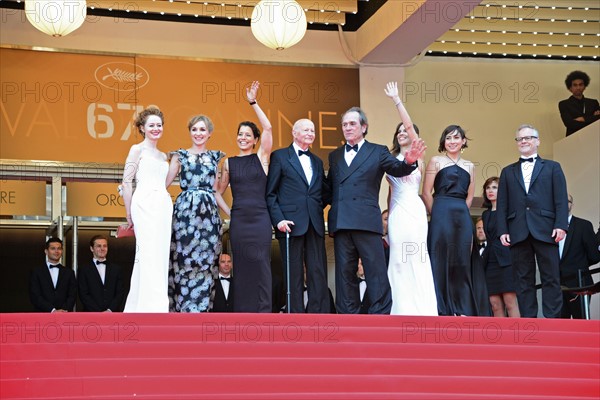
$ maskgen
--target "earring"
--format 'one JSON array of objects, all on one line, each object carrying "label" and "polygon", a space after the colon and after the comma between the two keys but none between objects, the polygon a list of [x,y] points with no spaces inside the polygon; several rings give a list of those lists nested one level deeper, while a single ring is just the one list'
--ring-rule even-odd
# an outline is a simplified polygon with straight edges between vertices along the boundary
[{"label": "earring", "polygon": [[460,152],[462,153],[460,154],[464,153],[464,148],[461,148]]}]

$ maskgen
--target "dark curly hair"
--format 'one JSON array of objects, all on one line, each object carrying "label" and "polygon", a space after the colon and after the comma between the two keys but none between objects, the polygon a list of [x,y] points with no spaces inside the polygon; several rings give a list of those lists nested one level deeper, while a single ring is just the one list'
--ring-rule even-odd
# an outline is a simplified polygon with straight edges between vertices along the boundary
[{"label": "dark curly hair", "polygon": [[565,84],[568,90],[569,89],[570,89],[574,80],[582,80],[584,84],[585,87],[589,86],[590,78],[586,73],[582,71],[577,70],[568,74],[565,80]]}]

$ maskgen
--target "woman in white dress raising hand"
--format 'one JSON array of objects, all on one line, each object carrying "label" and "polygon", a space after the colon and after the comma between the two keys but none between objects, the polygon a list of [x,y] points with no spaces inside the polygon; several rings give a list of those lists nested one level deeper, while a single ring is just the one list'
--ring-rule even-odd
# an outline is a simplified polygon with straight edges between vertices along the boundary
[{"label": "woman in white dress raising hand", "polygon": [[[408,176],[398,178],[386,175],[390,188],[388,199],[389,218],[388,223],[388,231],[390,243],[390,259],[388,267],[388,276],[392,292],[392,305],[391,314],[402,315],[438,315],[436,297],[430,261],[427,249],[427,242],[428,224],[425,206],[419,195],[419,190],[423,167],[423,160],[419,159],[417,168]],[[400,160],[404,160],[404,154],[410,149],[412,142],[418,138],[418,128],[412,122],[408,113],[400,99],[396,82],[389,82],[386,87],[385,93],[394,103],[402,121],[397,127],[393,139],[393,145],[390,152]]]}]

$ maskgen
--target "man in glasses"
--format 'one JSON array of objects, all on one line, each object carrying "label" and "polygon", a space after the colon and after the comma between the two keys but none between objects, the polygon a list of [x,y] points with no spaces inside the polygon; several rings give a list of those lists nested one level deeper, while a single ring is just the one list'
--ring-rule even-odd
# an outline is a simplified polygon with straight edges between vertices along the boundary
[{"label": "man in glasses", "polygon": [[515,140],[521,157],[517,162],[506,167],[502,171],[499,184],[497,206],[498,230],[502,244],[511,248],[511,255],[517,283],[517,294],[521,317],[537,318],[538,310],[535,285],[536,278],[535,269],[537,259],[542,285],[542,299],[543,313],[546,318],[559,318],[561,314],[562,302],[559,267],[559,249],[558,244],[565,236],[568,225],[568,198],[565,178],[559,163],[540,158],[537,153],[540,142],[538,131],[531,125],[521,125],[517,131]]}]

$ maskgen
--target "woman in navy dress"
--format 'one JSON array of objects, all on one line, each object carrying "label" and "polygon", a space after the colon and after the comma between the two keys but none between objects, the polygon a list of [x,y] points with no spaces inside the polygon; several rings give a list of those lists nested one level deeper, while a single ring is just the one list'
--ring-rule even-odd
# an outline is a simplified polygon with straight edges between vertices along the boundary
[{"label": "woman in navy dress", "polygon": [[[269,120],[256,101],[259,83],[255,81],[247,91],[247,100],[255,111],[263,130],[261,139],[259,128],[252,122],[246,121],[239,123],[237,135],[237,143],[240,150],[239,155],[225,160],[220,185],[221,194],[230,184],[232,193],[231,221],[229,229],[234,269],[232,285],[235,296],[233,304],[233,312],[272,312],[272,290],[271,259],[272,229],[265,196],[269,160],[272,147],[272,128]],[[258,150],[254,154],[253,149],[258,143]]]},{"label": "woman in navy dress", "polygon": [[432,157],[427,166],[422,195],[427,209],[431,216],[428,234],[428,245],[434,280],[439,315],[461,315],[476,316],[478,312],[474,296],[471,275],[471,251],[473,240],[473,227],[469,211],[474,194],[474,163],[461,158],[461,153],[467,146],[467,138],[463,129],[456,125],[450,125],[443,132],[440,139],[438,151],[445,155]]},{"label": "woman in navy dress", "polygon": [[218,164],[225,154],[217,150],[207,150],[207,143],[212,135],[213,123],[209,118],[203,115],[197,115],[189,121],[188,128],[192,142],[191,148],[181,149],[172,154],[167,181],[168,188],[179,172],[181,192],[178,196],[174,206],[171,241],[171,262],[169,270],[169,312],[207,312],[211,307],[212,300],[211,295],[218,268],[218,261],[222,247],[221,243],[222,227],[219,206],[229,215],[229,209],[218,191],[216,191]]},{"label": "woman in navy dress", "polygon": [[484,202],[483,206],[489,208],[482,214],[483,225],[487,241],[485,274],[489,298],[494,317],[504,317],[508,314],[509,317],[520,317],[520,313],[517,301],[515,280],[511,263],[510,249],[501,244],[497,230],[496,203],[499,179],[498,177],[490,177],[485,182],[483,186],[483,194]]}]

